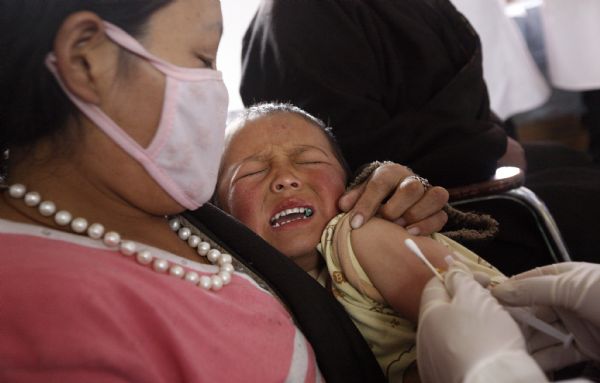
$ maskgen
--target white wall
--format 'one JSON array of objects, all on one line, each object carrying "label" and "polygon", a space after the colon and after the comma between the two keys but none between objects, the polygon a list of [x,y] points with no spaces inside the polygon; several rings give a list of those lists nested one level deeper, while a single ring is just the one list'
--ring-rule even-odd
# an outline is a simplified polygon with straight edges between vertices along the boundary
[{"label": "white wall", "polygon": [[223,72],[226,85],[228,89],[230,98],[229,111],[244,108],[239,93],[239,84],[241,76],[241,59],[242,37],[258,6],[260,0],[221,0],[221,4],[224,23],[224,33],[219,48],[217,59],[217,67]]}]

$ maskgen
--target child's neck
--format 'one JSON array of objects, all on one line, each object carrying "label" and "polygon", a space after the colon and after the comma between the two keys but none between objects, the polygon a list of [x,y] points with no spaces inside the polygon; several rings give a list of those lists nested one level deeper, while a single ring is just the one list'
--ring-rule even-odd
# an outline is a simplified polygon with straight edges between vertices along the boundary
[{"label": "child's neck", "polygon": [[316,268],[307,272],[308,274],[320,284],[325,287],[328,283],[329,279],[329,275],[326,266],[325,268],[323,263],[319,268]]},{"label": "child's neck", "polygon": [[318,258],[316,258],[314,263],[309,267],[303,267],[301,266],[309,275],[315,279],[317,279],[320,274],[324,268],[325,267],[325,263],[323,259],[319,254]]}]

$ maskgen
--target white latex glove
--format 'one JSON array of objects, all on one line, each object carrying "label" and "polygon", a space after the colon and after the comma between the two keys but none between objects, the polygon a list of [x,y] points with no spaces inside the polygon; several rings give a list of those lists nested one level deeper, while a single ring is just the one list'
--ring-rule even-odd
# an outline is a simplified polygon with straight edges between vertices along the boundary
[{"label": "white latex glove", "polygon": [[450,268],[445,277],[445,285],[435,278],[429,281],[422,294],[417,335],[417,361],[421,378],[424,383],[443,382],[484,382],[488,383],[501,382],[547,382],[545,375],[526,351],[524,339],[518,326],[512,318],[492,296],[490,292],[481,286],[464,265],[455,262]]},{"label": "white latex glove", "polygon": [[[524,306],[537,305],[550,307],[561,321],[566,330],[574,335],[575,340],[572,347],[566,349],[559,345],[542,348],[534,353],[534,357],[545,370],[558,369],[587,359],[600,360],[600,265],[595,264],[570,262],[545,266],[518,275],[493,288],[492,294],[505,304]],[[546,321],[553,319],[548,317]]]}]

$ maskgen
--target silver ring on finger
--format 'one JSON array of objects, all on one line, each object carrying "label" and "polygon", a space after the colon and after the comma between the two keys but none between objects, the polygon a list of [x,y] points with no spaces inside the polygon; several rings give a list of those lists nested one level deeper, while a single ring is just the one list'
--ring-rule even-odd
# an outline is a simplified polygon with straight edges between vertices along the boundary
[{"label": "silver ring on finger", "polygon": [[413,179],[419,182],[423,185],[424,189],[427,190],[432,187],[432,186],[426,178],[416,175],[410,175],[405,178],[403,182],[404,182],[410,179]]}]

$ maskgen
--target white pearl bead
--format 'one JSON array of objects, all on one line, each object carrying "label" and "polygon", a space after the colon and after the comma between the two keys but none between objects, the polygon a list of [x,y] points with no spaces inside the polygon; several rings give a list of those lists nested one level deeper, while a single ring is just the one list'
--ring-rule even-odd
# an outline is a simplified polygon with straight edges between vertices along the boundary
[{"label": "white pearl bead", "polygon": [[197,250],[198,254],[205,257],[211,248],[210,244],[207,242],[200,242],[198,245]]},{"label": "white pearl bead", "polygon": [[98,223],[93,223],[95,224],[90,225],[87,231],[88,236],[94,239],[98,239],[101,238],[104,233],[104,227],[103,225]]},{"label": "white pearl bead", "polygon": [[220,290],[223,286],[224,284],[222,278],[218,275],[214,275],[211,277],[212,285],[212,289],[216,291],[216,290]]},{"label": "white pearl bead", "polygon": [[181,226],[180,222],[178,218],[174,218],[169,221],[169,225],[172,231],[178,231]]},{"label": "white pearl bead", "polygon": [[169,270],[169,274],[178,278],[182,278],[184,276],[185,272],[184,268],[178,265],[173,265]]},{"label": "white pearl bead", "polygon": [[178,235],[180,239],[185,241],[186,240],[190,237],[191,234],[191,230],[189,228],[185,227],[184,227],[180,229],[179,228]]},{"label": "white pearl bead", "polygon": [[198,283],[200,277],[198,273],[193,271],[189,271],[185,274],[185,278],[184,279],[189,282],[196,284]]},{"label": "white pearl bead", "polygon": [[108,231],[104,236],[103,239],[104,244],[108,246],[109,247],[114,247],[118,246],[121,240],[121,239],[120,235],[116,232],[112,231]]},{"label": "white pearl bead", "polygon": [[62,211],[57,212],[54,217],[54,220],[58,225],[63,226],[67,225],[71,222],[72,218],[72,217],[71,213],[65,210],[60,210]]},{"label": "white pearl bead", "polygon": [[232,262],[232,257],[231,255],[226,253],[222,253],[220,258],[218,260],[218,264],[222,266],[222,265],[227,264]]},{"label": "white pearl bead", "polygon": [[26,191],[26,187],[22,184],[15,184],[10,186],[9,191],[9,195],[14,198],[21,198],[25,195]]},{"label": "white pearl bead", "polygon": [[36,206],[40,203],[41,199],[41,197],[39,193],[35,192],[27,192],[24,197],[24,201],[26,205],[32,207]]},{"label": "white pearl bead", "polygon": [[230,283],[231,281],[231,273],[226,271],[220,271],[218,274],[219,277],[223,280],[223,284],[226,285]]},{"label": "white pearl bead", "polygon": [[151,253],[148,249],[146,249],[139,251],[136,255],[136,259],[140,264],[147,265],[151,263],[153,259],[153,257]]},{"label": "white pearl bead", "polygon": [[221,253],[219,250],[215,249],[211,249],[207,254],[207,258],[212,264],[216,263],[221,255]]},{"label": "white pearl bead", "polygon": [[204,275],[202,276],[201,276],[199,281],[197,285],[202,288],[206,290],[210,290],[213,286],[212,278],[210,276]]},{"label": "white pearl bead", "polygon": [[71,222],[71,228],[74,232],[78,233],[82,233],[85,232],[88,226],[88,221],[83,218],[79,217],[74,219]]},{"label": "white pearl bead", "polygon": [[167,260],[161,259],[155,259],[153,265],[153,269],[158,272],[160,273],[164,273],[168,270],[169,266],[169,264]]},{"label": "white pearl bead", "polygon": [[199,237],[196,235],[191,235],[188,239],[187,241],[189,246],[193,248],[196,248],[201,241],[200,237]]},{"label": "white pearl bead", "polygon": [[134,241],[124,241],[120,243],[120,251],[123,255],[130,256],[134,254],[135,254],[137,246]]},{"label": "white pearl bead", "polygon": [[39,210],[40,214],[47,217],[53,215],[56,211],[56,205],[51,201],[44,201],[40,203],[38,207],[38,212]]},{"label": "white pearl bead", "polygon": [[200,281],[198,282],[198,286],[199,286],[206,290],[210,290],[212,286],[212,281],[211,277],[204,275],[200,277]]},{"label": "white pearl bead", "polygon": [[118,249],[123,255],[128,256],[135,255],[137,262],[143,265],[150,265],[154,271],[161,273],[167,273],[178,278],[182,278],[204,289],[217,291],[231,282],[234,269],[231,255],[223,253],[216,249],[212,249],[210,243],[193,234],[190,228],[183,226],[178,218],[170,219],[169,224],[170,228],[177,233],[180,239],[187,242],[191,248],[196,248],[199,255],[206,256],[211,263],[220,265],[219,272],[212,275],[200,275],[194,271],[186,271],[182,266],[169,263],[166,259],[155,258],[147,248],[137,252],[137,244],[132,241],[122,241],[120,234],[114,231],[106,232],[104,226],[98,222],[88,225],[88,221],[81,217],[73,218],[72,214],[65,210],[56,212],[57,208],[53,201],[42,201],[40,194],[34,191],[28,192],[23,184],[14,184],[9,187],[8,192],[12,198],[23,198],[26,205],[32,207],[37,207],[40,214],[46,217],[54,216],[54,220],[58,225],[65,226],[70,224],[72,231],[78,233],[86,232],[91,239],[101,239],[107,247]]}]

